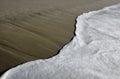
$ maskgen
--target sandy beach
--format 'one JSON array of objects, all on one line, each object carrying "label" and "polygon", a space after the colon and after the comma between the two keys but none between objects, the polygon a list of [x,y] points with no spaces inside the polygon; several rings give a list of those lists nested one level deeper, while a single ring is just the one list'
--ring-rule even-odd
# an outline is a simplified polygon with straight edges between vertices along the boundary
[{"label": "sandy beach", "polygon": [[74,35],[74,26],[76,17],[81,14],[87,12],[100,9],[105,7],[119,3],[120,3],[120,0],[82,0],[63,0],[65,1],[57,0],[51,0],[53,1],[47,0],[10,0],[12,1],[6,0],[1,0],[0,3],[0,63],[1,61],[0,68],[0,73],[4,72],[4,71],[17,65],[23,63],[33,60],[39,59],[43,59],[51,57],[57,54],[60,49],[67,43],[71,40],[73,35]]}]

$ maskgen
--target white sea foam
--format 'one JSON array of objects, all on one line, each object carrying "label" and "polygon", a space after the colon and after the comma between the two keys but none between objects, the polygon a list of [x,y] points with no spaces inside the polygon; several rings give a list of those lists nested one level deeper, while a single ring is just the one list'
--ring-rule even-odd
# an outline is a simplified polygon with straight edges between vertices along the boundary
[{"label": "white sea foam", "polygon": [[58,55],[53,57],[49,59],[43,60],[38,60],[30,62],[24,64],[11,69],[6,72],[1,78],[2,79],[120,79],[120,4],[109,7],[107,7],[101,10],[97,11],[93,11],[88,13],[84,13],[84,14],[79,16],[77,19],[76,29],[75,34],[76,34],[73,39],[69,44],[65,45]]}]

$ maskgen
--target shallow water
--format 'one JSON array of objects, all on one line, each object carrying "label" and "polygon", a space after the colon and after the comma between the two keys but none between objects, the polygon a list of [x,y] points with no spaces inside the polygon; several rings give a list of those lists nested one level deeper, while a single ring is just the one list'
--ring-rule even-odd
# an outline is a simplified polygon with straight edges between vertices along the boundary
[{"label": "shallow water", "polygon": [[26,63],[22,65],[20,65],[7,71],[1,78],[2,79],[80,79],[78,78],[85,79],[119,79],[120,77],[120,62],[119,64],[120,58],[120,11],[120,4],[112,6],[108,7],[107,7],[101,10],[89,12],[90,13],[85,13],[79,16],[78,15],[77,21],[75,35],[72,41],[63,47],[58,55],[53,57],[49,59],[42,60],[38,60]]},{"label": "shallow water", "polygon": [[57,51],[68,42],[69,42],[73,35],[74,25],[75,21],[75,17],[81,14],[81,13],[99,9],[109,5],[112,5],[120,2],[120,0],[83,0],[85,1],[79,0],[64,0],[64,2],[61,0],[13,0],[0,0],[0,63],[1,61],[0,68],[0,73],[17,65],[30,61],[43,58],[48,58],[57,54]]}]

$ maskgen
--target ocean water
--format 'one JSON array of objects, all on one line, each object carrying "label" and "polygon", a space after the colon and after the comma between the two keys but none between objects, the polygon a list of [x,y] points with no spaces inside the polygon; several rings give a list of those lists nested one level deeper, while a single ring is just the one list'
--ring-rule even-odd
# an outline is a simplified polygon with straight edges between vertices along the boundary
[{"label": "ocean water", "polygon": [[18,66],[9,70],[5,73],[1,77],[0,79],[120,79],[120,4],[116,4],[118,5],[109,6],[97,11],[93,11],[88,13],[84,13],[81,15],[77,17],[77,20],[75,34],[73,40],[72,40],[66,45],[61,50],[58,55],[55,56],[49,59],[39,60],[29,62]]}]

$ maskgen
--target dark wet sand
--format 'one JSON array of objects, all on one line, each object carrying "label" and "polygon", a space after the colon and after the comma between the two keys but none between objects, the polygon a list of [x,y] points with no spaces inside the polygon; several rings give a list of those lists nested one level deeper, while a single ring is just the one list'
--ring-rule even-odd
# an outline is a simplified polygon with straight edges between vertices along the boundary
[{"label": "dark wet sand", "polygon": [[33,60],[43,58],[48,58],[53,56],[56,55],[58,50],[67,43],[69,42],[72,37],[74,33],[74,30],[75,18],[82,13],[94,10],[97,10],[107,6],[115,4],[120,2],[120,0],[72,0],[63,0],[65,1],[59,0],[33,0],[0,0],[0,63],[0,72],[2,72],[10,68],[22,63]]}]

